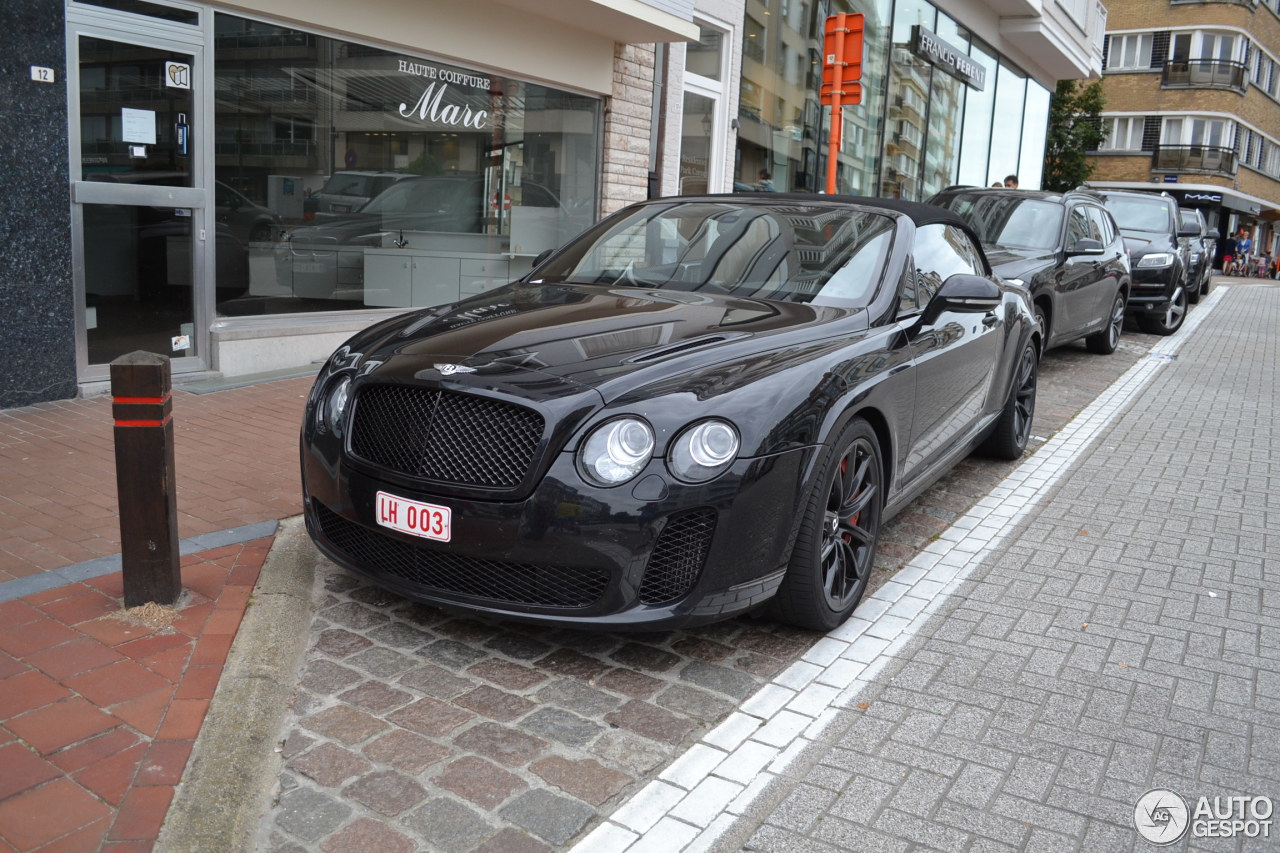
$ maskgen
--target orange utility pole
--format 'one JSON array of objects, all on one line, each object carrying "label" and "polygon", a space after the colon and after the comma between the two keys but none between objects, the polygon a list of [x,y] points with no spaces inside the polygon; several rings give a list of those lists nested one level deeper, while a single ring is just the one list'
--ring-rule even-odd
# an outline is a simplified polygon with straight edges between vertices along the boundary
[{"label": "orange utility pole", "polygon": [[864,35],[864,16],[860,13],[841,13],[827,17],[824,28],[824,62],[820,98],[821,104],[831,106],[826,193],[836,193],[837,156],[842,144],[842,106],[861,104],[862,89],[860,83]]}]

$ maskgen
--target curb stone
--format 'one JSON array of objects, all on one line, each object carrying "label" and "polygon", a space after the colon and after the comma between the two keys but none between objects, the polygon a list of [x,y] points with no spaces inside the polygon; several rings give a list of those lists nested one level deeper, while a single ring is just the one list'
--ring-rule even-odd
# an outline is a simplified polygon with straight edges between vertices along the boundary
[{"label": "curb stone", "polygon": [[294,691],[312,616],[312,586],[318,554],[310,546],[301,516],[282,521],[227,659],[224,671],[155,848],[173,853],[205,853],[210,850],[248,850],[274,795],[282,763],[277,751],[267,747],[279,741]]}]

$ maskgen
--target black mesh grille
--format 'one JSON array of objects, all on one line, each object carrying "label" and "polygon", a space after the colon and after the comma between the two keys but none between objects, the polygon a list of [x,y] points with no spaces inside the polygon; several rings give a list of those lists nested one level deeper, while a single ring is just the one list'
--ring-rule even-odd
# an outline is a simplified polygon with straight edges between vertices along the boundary
[{"label": "black mesh grille", "polygon": [[667,521],[650,556],[640,589],[640,598],[643,603],[653,605],[669,602],[678,599],[690,589],[697,578],[705,561],[716,522],[716,510],[705,508],[672,515]]},{"label": "black mesh grille", "polygon": [[426,589],[510,603],[548,607],[580,608],[594,604],[604,592],[608,579],[605,571],[519,564],[472,558],[435,550],[386,536],[345,519],[316,502],[316,516],[320,530],[327,540],[354,563],[395,576]]},{"label": "black mesh grille", "polygon": [[359,391],[352,428],[352,452],[373,463],[404,474],[440,482],[492,488],[513,488],[521,483],[529,469],[544,429],[543,417],[535,411],[502,402],[435,389],[396,385],[369,385]]}]

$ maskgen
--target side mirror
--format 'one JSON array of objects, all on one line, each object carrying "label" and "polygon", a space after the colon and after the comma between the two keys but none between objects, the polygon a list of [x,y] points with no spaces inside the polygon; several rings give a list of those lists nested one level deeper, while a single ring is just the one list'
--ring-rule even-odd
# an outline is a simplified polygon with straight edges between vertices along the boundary
[{"label": "side mirror", "polygon": [[1221,239],[1221,233],[1216,229],[1211,229],[1205,236],[1206,239],[1217,240]]},{"label": "side mirror", "polygon": [[1067,255],[1101,255],[1104,251],[1104,247],[1100,241],[1089,238],[1082,238],[1067,250]]},{"label": "side mirror", "polygon": [[1200,237],[1200,232],[1197,227],[1179,227],[1177,234],[1178,237]]},{"label": "side mirror", "polygon": [[950,311],[972,313],[984,313],[994,310],[1000,305],[1002,294],[1000,287],[988,278],[971,274],[958,273],[947,278],[927,306],[924,316],[925,323],[932,323],[943,311]]},{"label": "side mirror", "polygon": [[532,263],[532,267],[536,268],[553,253],[554,249],[545,249],[535,257]]}]

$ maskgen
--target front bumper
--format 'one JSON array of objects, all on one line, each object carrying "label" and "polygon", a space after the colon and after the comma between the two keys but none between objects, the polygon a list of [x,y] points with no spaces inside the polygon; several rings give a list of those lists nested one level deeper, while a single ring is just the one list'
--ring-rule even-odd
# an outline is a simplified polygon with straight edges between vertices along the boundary
[{"label": "front bumper", "polygon": [[[449,609],[533,623],[596,629],[668,629],[716,621],[756,607],[773,595],[782,580],[798,522],[794,508],[801,504],[814,449],[804,448],[764,458],[742,459],[710,483],[692,486],[671,479],[662,460],[655,458],[641,475],[623,486],[608,489],[591,486],[578,477],[572,454],[560,452],[534,490],[523,500],[476,500],[387,481],[376,469],[348,458],[330,459],[304,439],[302,457],[306,527],[319,548],[331,559],[407,597]],[[377,491],[451,508],[453,537],[445,544],[380,527],[374,512]]]},{"label": "front bumper", "polygon": [[1142,268],[1134,267],[1131,272],[1132,289],[1127,302],[1126,316],[1130,318],[1162,313],[1167,311],[1181,282],[1180,268],[1176,264],[1161,268]]}]

